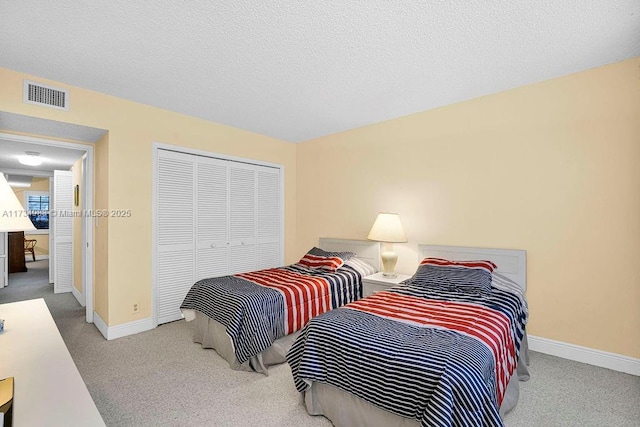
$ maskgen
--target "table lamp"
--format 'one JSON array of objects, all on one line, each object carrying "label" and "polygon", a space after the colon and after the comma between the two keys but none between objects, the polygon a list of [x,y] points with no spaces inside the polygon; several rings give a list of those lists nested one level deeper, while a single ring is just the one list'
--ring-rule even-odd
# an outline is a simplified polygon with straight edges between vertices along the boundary
[{"label": "table lamp", "polygon": [[[0,173],[0,233],[9,232],[31,230],[36,230],[23,207],[5,178],[4,174]],[[12,410],[14,391],[14,377],[9,377],[4,379],[0,379],[0,416],[1,414],[0,425],[11,427],[12,424]]]},{"label": "table lamp", "polygon": [[398,276],[394,271],[397,260],[397,255],[393,250],[393,243],[399,243],[408,242],[401,223],[398,213],[379,213],[371,229],[367,238],[371,240],[383,242],[387,244],[385,250],[381,253],[381,257],[383,268],[383,277],[394,278]]},{"label": "table lamp", "polygon": [[36,229],[6,179],[4,174],[0,173],[0,232],[27,231],[32,231]]}]

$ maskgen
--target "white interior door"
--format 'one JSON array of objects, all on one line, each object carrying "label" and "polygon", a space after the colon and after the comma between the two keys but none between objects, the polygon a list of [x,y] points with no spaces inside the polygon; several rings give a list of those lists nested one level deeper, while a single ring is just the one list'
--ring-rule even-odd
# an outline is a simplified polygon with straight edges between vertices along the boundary
[{"label": "white interior door", "polygon": [[7,247],[8,241],[7,243],[8,233],[0,233],[0,288],[4,287],[8,285],[8,264]]},{"label": "white interior door", "polygon": [[279,169],[262,166],[256,166],[256,228],[257,250],[257,269],[264,269],[276,267],[283,265],[281,246],[281,221],[283,214],[283,210],[281,204],[280,173]]},{"label": "white interior door", "polygon": [[235,274],[256,270],[256,243],[255,208],[256,204],[255,197],[255,166],[241,163],[230,162],[229,177],[230,182],[229,189],[229,245],[230,249],[229,258],[229,274]]},{"label": "white interior door", "polygon": [[196,269],[196,281],[201,279],[226,275],[228,270],[228,231],[227,227],[229,214],[228,209],[228,180],[229,162],[205,157],[196,157],[197,172],[196,189],[196,246],[197,250]]},{"label": "white interior door", "polygon": [[160,324],[181,319],[182,314],[179,308],[186,294],[193,284],[195,276],[195,243],[194,187],[195,173],[195,161],[193,156],[164,150],[160,150],[158,154],[157,174],[156,217],[156,307],[157,323]]},{"label": "white interior door", "polygon": [[72,214],[73,208],[73,173],[70,171],[56,171],[54,173],[54,185],[53,197],[49,198],[53,200],[54,215],[50,215],[50,221],[53,225],[54,251],[54,293],[58,293],[71,292],[73,285],[73,218]]},{"label": "white interior door", "polygon": [[227,275],[283,265],[283,185],[281,168],[181,151],[168,146],[158,149],[154,166],[154,207],[153,224],[154,246],[153,268],[154,288],[154,324],[160,324],[181,319],[182,315],[179,307],[191,286],[200,279]]}]

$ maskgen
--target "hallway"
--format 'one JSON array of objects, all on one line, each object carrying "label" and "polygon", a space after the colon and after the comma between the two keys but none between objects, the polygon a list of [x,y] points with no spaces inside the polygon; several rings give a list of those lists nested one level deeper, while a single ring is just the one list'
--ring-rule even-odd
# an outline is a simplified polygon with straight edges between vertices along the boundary
[{"label": "hallway", "polygon": [[13,302],[36,298],[42,298],[53,295],[53,285],[49,284],[49,259],[42,259],[34,262],[30,260],[26,263],[28,272],[9,273],[8,287],[4,288],[0,288],[0,303]]},{"label": "hallway", "polygon": [[28,271],[23,273],[13,273],[9,275],[8,287],[0,288],[0,304],[39,298],[44,299],[60,331],[65,331],[64,337],[65,341],[78,333],[87,325],[93,329],[93,325],[84,323],[85,310],[71,293],[54,294],[53,285],[48,283],[49,260],[44,259],[33,262],[29,260],[27,264]]}]

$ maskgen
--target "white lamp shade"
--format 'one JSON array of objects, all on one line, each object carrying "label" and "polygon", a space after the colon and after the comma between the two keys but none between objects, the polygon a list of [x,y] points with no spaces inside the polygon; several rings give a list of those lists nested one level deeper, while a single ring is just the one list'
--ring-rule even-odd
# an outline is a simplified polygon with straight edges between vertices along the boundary
[{"label": "white lamp shade", "polygon": [[371,229],[367,238],[375,241],[395,243],[400,243],[407,242],[407,239],[401,223],[399,215],[396,213],[379,213]]},{"label": "white lamp shade", "polygon": [[21,204],[2,173],[0,173],[0,232],[25,231],[32,231],[36,229],[27,215],[27,213]]}]

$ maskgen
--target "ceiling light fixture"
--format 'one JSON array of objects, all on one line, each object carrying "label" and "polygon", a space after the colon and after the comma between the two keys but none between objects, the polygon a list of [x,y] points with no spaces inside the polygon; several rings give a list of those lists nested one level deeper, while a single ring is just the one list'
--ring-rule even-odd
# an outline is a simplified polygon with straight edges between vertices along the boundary
[{"label": "ceiling light fixture", "polygon": [[43,161],[41,157],[40,158],[40,153],[32,151],[28,151],[23,155],[18,156],[18,159],[21,164],[29,166],[37,166],[41,165]]}]

